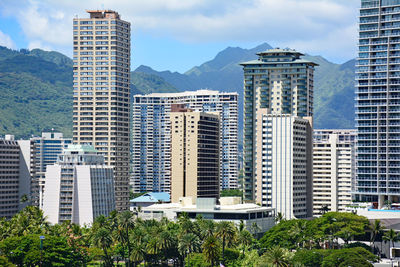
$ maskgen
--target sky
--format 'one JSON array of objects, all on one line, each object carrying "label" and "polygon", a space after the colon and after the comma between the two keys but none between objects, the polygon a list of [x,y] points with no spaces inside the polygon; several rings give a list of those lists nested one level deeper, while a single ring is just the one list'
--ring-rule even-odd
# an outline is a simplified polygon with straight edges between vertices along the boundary
[{"label": "sky", "polygon": [[27,48],[32,49],[37,48],[60,52],[72,58],[72,18],[77,17],[89,17],[85,10],[100,9],[112,9],[119,13],[122,19],[131,22],[132,69],[145,65],[159,71],[167,70],[183,72],[214,58],[217,53],[228,47],[252,48],[265,42],[274,47],[291,48],[312,55],[320,55],[335,63],[343,63],[355,57],[357,48],[357,19],[360,0],[79,0],[0,0],[0,45],[15,49]]}]

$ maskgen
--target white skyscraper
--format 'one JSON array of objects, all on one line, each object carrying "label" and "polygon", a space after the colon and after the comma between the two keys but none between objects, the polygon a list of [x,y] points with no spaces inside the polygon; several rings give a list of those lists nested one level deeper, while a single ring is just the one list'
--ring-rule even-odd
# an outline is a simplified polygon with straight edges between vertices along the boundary
[{"label": "white skyscraper", "polygon": [[312,177],[309,173],[311,169],[311,156],[310,141],[311,125],[309,120],[294,116],[289,115],[269,114],[265,112],[259,112],[256,125],[257,136],[256,141],[256,154],[257,152],[255,175],[256,176],[255,187],[256,202],[263,206],[275,208],[275,211],[282,213],[286,219],[309,217],[310,205],[312,201],[308,183]]},{"label": "white skyscraper", "polygon": [[70,145],[58,158],[57,164],[47,166],[46,175],[46,185],[44,193],[44,200],[43,207],[44,213],[48,218],[49,222],[54,224],[66,221],[82,225],[92,223],[94,219],[100,215],[108,216],[109,213],[115,209],[115,199],[114,188],[113,167],[105,165],[104,160],[104,156],[99,154],[92,146],[82,145]]}]

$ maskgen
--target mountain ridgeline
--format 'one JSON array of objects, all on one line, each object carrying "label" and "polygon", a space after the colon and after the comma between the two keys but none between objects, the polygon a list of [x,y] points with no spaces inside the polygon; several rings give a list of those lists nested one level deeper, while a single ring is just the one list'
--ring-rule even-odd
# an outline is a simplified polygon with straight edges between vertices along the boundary
[{"label": "mountain ridgeline", "polygon": [[[14,51],[0,46],[0,135],[13,134],[18,138],[26,138],[32,135],[39,135],[42,131],[54,128],[68,136],[72,136],[72,60],[61,53],[44,51],[39,49]],[[168,92],[191,91],[205,88],[229,92],[238,92],[240,96],[239,111],[242,120],[243,71],[239,63],[257,58],[256,53],[272,47],[265,43],[252,49],[233,48],[229,47],[217,54],[215,58],[191,69],[184,73],[165,71],[160,72],[146,66],[140,66],[131,73],[131,94],[145,94],[159,92]],[[321,57],[305,56],[320,65],[315,70],[314,93],[314,128],[354,128],[354,85],[355,61],[351,60],[341,65],[332,63]]]}]

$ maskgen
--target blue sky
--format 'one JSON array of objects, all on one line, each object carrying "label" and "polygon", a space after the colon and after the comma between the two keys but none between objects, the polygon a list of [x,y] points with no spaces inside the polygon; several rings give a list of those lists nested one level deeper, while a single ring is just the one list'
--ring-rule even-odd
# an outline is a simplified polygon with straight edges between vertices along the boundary
[{"label": "blue sky", "polygon": [[356,56],[358,7],[360,0],[83,0],[0,0],[0,44],[14,49],[27,48],[38,48],[58,51],[69,56],[72,54],[72,20],[73,16],[86,17],[86,9],[113,9],[120,13],[122,19],[130,21],[132,25],[132,69],[145,64],[159,71],[166,70],[183,72],[212,58],[220,51],[229,46],[247,48],[251,48],[265,42],[275,47],[289,47],[313,55],[320,55],[336,63],[342,63]]}]

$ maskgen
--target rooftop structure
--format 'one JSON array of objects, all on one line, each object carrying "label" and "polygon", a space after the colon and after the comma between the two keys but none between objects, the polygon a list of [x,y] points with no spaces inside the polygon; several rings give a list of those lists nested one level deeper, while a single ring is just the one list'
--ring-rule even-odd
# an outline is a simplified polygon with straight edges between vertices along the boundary
[{"label": "rooftop structure", "polygon": [[142,195],[136,198],[130,200],[131,206],[131,210],[135,207],[144,207],[157,203],[166,203],[170,202],[170,194],[163,192],[151,192]]}]

